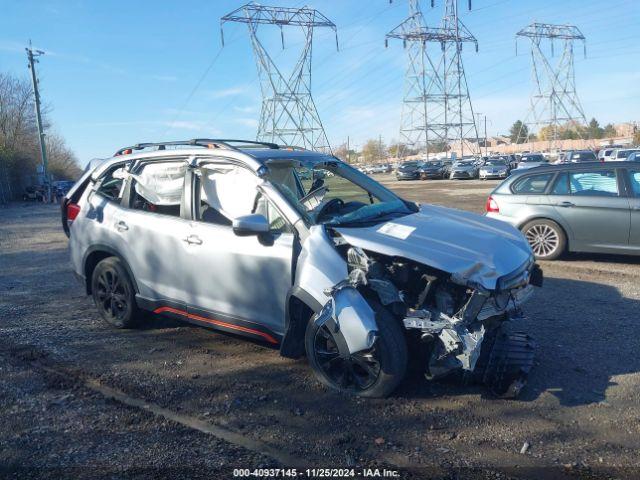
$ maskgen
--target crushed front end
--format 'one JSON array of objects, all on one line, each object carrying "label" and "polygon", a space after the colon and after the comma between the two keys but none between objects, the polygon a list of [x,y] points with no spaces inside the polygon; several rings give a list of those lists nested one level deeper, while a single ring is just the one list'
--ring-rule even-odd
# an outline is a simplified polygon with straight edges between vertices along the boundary
[{"label": "crushed front end", "polygon": [[[349,276],[340,285],[326,292],[332,305],[345,301],[339,297],[348,289],[357,290],[373,309],[384,308],[401,324],[410,350],[411,361],[423,361],[425,377],[430,380],[456,375],[464,380],[484,383],[495,396],[513,398],[519,394],[533,365],[535,343],[527,334],[511,332],[511,326],[522,317],[520,306],[529,299],[535,287],[542,285],[542,272],[531,257],[516,270],[497,279],[494,289],[488,289],[473,280],[473,276],[446,272],[408,259],[376,253],[349,244],[336,235],[336,246],[347,260]],[[368,347],[377,334],[372,314],[361,307],[359,316],[365,318],[365,327],[357,335],[352,327],[346,327],[356,336],[346,341],[350,345],[356,345],[357,336],[362,336],[359,348]],[[338,313],[329,307],[324,314],[325,319],[331,316],[339,323]],[[345,326],[357,322],[343,322]]]}]

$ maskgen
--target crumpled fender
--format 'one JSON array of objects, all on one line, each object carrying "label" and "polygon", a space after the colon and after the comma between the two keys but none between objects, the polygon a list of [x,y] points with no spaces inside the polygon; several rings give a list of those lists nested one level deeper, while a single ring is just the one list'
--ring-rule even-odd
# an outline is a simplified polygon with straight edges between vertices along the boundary
[{"label": "crumpled fender", "polygon": [[337,333],[344,341],[344,345],[337,345],[341,355],[352,354],[372,347],[378,332],[375,313],[363,296],[345,280],[326,292],[330,299],[316,317],[314,323],[319,326],[326,324],[332,329],[335,338]]}]

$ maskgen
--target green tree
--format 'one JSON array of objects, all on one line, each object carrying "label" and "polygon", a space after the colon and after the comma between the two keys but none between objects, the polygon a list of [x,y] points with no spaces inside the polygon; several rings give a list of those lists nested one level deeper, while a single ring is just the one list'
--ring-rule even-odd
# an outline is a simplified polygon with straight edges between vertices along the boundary
[{"label": "green tree", "polygon": [[510,136],[511,142],[517,144],[525,142],[528,137],[529,133],[528,128],[521,120],[517,120],[510,129]]},{"label": "green tree", "polygon": [[613,124],[609,123],[604,128],[603,133],[603,137],[608,138],[617,136],[617,133],[615,128]]},{"label": "green tree", "polygon": [[594,118],[592,118],[589,123],[587,129],[587,133],[589,137],[590,138],[595,139],[599,139],[603,137],[604,129],[599,125],[598,121]]},{"label": "green tree", "polygon": [[365,160],[365,161],[369,162],[385,158],[387,154],[385,145],[378,140],[371,139],[364,143],[362,150],[362,154]]}]

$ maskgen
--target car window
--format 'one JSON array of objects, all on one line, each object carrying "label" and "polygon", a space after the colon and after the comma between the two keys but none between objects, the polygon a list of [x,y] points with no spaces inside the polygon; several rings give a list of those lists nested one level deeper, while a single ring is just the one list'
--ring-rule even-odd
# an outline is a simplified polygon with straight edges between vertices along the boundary
[{"label": "car window", "polygon": [[267,219],[270,227],[270,231],[276,233],[292,232],[291,227],[285,218],[270,200],[261,193],[258,193],[258,195],[253,213],[261,214]]},{"label": "car window", "polygon": [[640,171],[629,171],[630,180],[632,192],[633,192],[634,196],[639,197],[640,197]]},{"label": "car window", "polygon": [[579,162],[596,160],[595,154],[591,152],[576,152],[571,156],[572,160],[575,160]]},{"label": "car window", "polygon": [[566,172],[558,175],[555,182],[553,187],[550,193],[553,195],[569,195],[570,193],[568,175]]},{"label": "car window", "polygon": [[146,165],[135,174],[131,174],[132,184],[130,205],[132,209],[145,211],[160,214],[179,217],[184,185],[184,179],[187,166],[183,161],[152,163]]},{"label": "car window", "polygon": [[198,207],[196,216],[197,220],[222,225],[231,226],[233,219],[254,213],[258,192],[257,187],[261,180],[252,172],[244,168],[228,164],[209,164],[202,167],[199,172]]},{"label": "car window", "polygon": [[513,188],[513,192],[519,194],[527,194],[531,193],[536,194],[540,194],[544,192],[553,174],[550,173],[528,176],[516,182]]},{"label": "car window", "polygon": [[581,195],[586,196],[590,195],[603,196],[618,196],[617,180],[615,170],[602,170],[604,171],[582,172],[576,172],[570,173],[569,180],[570,190],[572,195]]},{"label": "car window", "polygon": [[[98,193],[109,200],[115,201],[119,201],[122,195],[124,181],[122,177],[118,179],[116,172],[122,172],[122,168],[120,165],[109,170],[104,176],[97,190]],[[113,177],[115,173],[116,177]]]}]

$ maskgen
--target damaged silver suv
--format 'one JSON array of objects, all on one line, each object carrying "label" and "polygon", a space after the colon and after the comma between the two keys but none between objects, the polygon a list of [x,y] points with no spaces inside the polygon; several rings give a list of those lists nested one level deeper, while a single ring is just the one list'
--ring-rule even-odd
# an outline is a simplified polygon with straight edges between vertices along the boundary
[{"label": "damaged silver suv", "polygon": [[73,268],[105,321],[117,328],[135,327],[142,309],[275,345],[285,357],[296,358],[306,355],[321,383],[338,390],[371,398],[389,395],[403,379],[409,362],[418,363],[429,380],[451,375],[484,383],[497,396],[515,396],[520,390],[533,363],[533,340],[506,327],[543,277],[527,242],[518,230],[503,222],[455,210],[405,201],[372,179],[334,157],[315,152],[252,141],[199,139],[189,141],[134,145],[89,169],[65,197],[62,207],[62,225],[69,237]]}]

